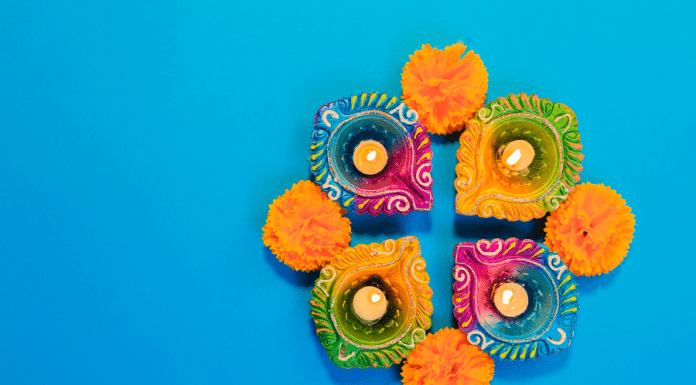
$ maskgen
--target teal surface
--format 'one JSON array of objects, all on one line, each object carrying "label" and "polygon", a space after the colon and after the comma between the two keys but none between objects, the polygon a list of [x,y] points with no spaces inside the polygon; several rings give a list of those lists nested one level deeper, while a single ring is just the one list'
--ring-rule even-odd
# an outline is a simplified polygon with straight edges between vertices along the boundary
[{"label": "teal surface", "polygon": [[[525,91],[570,106],[577,114],[584,150],[582,180],[610,185],[628,201],[637,217],[636,234],[628,257],[618,269],[599,278],[578,278],[582,295],[572,346],[560,353],[531,363],[497,363],[493,384],[668,384],[696,382],[691,348],[696,341],[693,296],[694,183],[693,148],[696,143],[693,1],[486,2],[389,2],[79,1],[4,1],[0,2],[0,384],[399,384],[399,366],[386,370],[340,370],[331,363],[315,335],[308,303],[316,273],[296,273],[277,261],[260,240],[269,204],[295,182],[309,177],[308,158],[313,115],[321,105],[355,93],[375,91],[398,96],[401,70],[412,52],[427,42],[440,48],[461,41],[481,56],[489,71],[489,99]],[[419,237],[434,293],[433,331],[452,325],[452,249],[457,242],[499,237],[543,239],[543,219],[524,224],[457,216],[453,210],[457,136],[434,138],[434,210],[377,218],[353,215],[353,245],[412,235]]]}]

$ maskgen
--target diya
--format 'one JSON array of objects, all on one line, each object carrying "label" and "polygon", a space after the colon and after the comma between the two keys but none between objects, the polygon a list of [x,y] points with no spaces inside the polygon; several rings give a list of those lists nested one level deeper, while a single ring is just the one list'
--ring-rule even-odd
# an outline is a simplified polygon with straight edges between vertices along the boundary
[{"label": "diya", "polygon": [[379,244],[361,245],[347,249],[322,269],[312,291],[311,312],[316,328],[316,332],[330,359],[341,368],[389,367],[402,361],[418,343],[422,341],[431,325],[432,305],[431,301],[432,291],[429,286],[429,277],[425,270],[426,264],[420,253],[419,241],[414,237],[405,237],[397,240],[387,240]]},{"label": "diya", "polygon": [[433,204],[432,183],[432,154],[429,137],[424,126],[418,122],[418,114],[395,97],[389,98],[386,94],[363,93],[323,105],[316,113],[310,149],[310,169],[315,181],[331,200],[339,202],[342,208],[375,215],[382,213],[390,215],[397,213],[406,214],[414,210],[421,211],[431,210]]},{"label": "diya", "polygon": [[545,246],[532,240],[509,239],[479,240],[476,244],[466,242],[458,244],[454,251],[454,315],[469,341],[494,357],[503,360],[523,361],[546,356],[569,347],[573,334],[573,327],[577,319],[579,293],[573,275],[557,254],[550,254]]},{"label": "diya", "polygon": [[467,128],[460,137],[460,147],[458,151],[455,208],[458,214],[526,221],[542,217],[549,211],[553,211],[567,198],[580,178],[582,155],[577,120],[573,111],[565,105],[522,93],[518,95],[511,94],[506,98],[499,98],[478,110],[475,118],[468,121]]}]

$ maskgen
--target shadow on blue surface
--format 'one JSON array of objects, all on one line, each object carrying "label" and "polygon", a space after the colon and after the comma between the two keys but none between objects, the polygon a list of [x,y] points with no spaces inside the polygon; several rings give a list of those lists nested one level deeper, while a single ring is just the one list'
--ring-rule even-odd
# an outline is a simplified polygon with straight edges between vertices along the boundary
[{"label": "shadow on blue surface", "polygon": [[461,238],[488,239],[499,238],[506,239],[512,237],[523,239],[531,239],[542,243],[545,236],[544,230],[546,222],[546,217],[525,222],[521,221],[512,222],[495,218],[483,218],[476,216],[455,215],[455,232],[457,236]]},{"label": "shadow on blue surface", "polygon": [[432,218],[430,212],[412,212],[407,215],[396,214],[389,216],[382,214],[375,217],[368,214],[361,215],[351,211],[346,214],[346,217],[350,219],[352,232],[358,234],[367,234],[372,236],[385,235],[394,235],[398,238],[415,233],[425,233],[430,231],[432,226]]},{"label": "shadow on blue surface", "polygon": [[612,271],[608,273],[597,276],[586,277],[584,276],[576,276],[575,280],[578,285],[578,289],[582,295],[584,293],[593,293],[599,289],[605,289],[609,287],[614,280],[616,276],[620,273],[621,265],[620,265]]},{"label": "shadow on blue surface", "polygon": [[545,375],[550,372],[559,370],[566,366],[570,358],[572,350],[572,345],[567,349],[543,358],[537,359],[532,361],[522,362],[502,361],[496,360],[495,365],[495,371],[494,378],[510,379],[514,380],[523,379],[527,379]]},{"label": "shadow on blue surface", "polygon": [[362,234],[368,234],[374,236],[384,234],[389,235],[402,233],[403,222],[400,217],[381,215],[374,217],[368,214],[364,214],[360,215],[350,210],[345,216],[351,221],[351,228],[353,233]]},{"label": "shadow on blue surface", "polygon": [[272,252],[267,247],[263,246],[265,260],[272,268],[276,274],[284,280],[291,283],[296,286],[309,288],[314,286],[314,282],[319,276],[319,271],[308,272],[296,271],[278,260]]},{"label": "shadow on blue surface", "polygon": [[418,233],[427,233],[431,231],[432,225],[432,214],[430,211],[422,212],[414,212],[416,211],[410,213],[403,218],[401,222],[404,224],[403,229],[405,231],[402,236],[410,235]]},{"label": "shadow on blue surface", "polygon": [[429,134],[433,144],[439,144],[437,145],[446,144],[450,144],[456,142],[457,142],[463,131],[459,131],[445,135],[443,135]]}]

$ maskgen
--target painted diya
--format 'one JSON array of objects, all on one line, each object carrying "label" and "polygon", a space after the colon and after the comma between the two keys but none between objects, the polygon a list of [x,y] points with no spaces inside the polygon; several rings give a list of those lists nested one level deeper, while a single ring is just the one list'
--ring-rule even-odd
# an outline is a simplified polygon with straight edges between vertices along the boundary
[{"label": "painted diya", "polygon": [[470,342],[497,359],[522,361],[546,356],[564,349],[569,346],[577,316],[579,294],[572,274],[557,254],[549,254],[547,247],[530,240],[510,239],[481,240],[476,243],[461,243],[456,246],[454,252],[455,263],[453,273],[455,279],[453,300],[455,316],[462,331],[466,333]]},{"label": "painted diya", "polygon": [[575,184],[580,180],[581,162],[583,158],[577,121],[574,112],[565,105],[522,93],[518,95],[511,94],[506,98],[499,98],[478,110],[475,118],[468,121],[466,130],[460,137],[460,147],[457,153],[458,163],[456,168],[457,178],[455,182],[457,193],[455,203],[456,212],[463,215],[494,216],[501,219],[526,221],[544,216],[546,212],[556,210],[574,189]]},{"label": "painted diya", "polygon": [[418,343],[422,341],[431,325],[432,305],[431,301],[432,291],[429,286],[429,277],[425,270],[426,264],[420,253],[419,241],[414,237],[405,237],[398,240],[387,240],[380,244],[361,245],[347,249],[332,262],[323,268],[312,292],[311,312],[316,328],[316,332],[332,361],[341,368],[389,367],[402,361]]},{"label": "painted diya", "polygon": [[339,202],[342,208],[375,215],[382,213],[390,215],[396,212],[405,214],[414,210],[421,211],[431,210],[433,204],[431,168],[432,152],[430,148],[430,139],[423,125],[418,122],[418,114],[395,97],[389,98],[386,94],[364,93],[323,105],[316,114],[309,161],[314,180],[331,199]]}]

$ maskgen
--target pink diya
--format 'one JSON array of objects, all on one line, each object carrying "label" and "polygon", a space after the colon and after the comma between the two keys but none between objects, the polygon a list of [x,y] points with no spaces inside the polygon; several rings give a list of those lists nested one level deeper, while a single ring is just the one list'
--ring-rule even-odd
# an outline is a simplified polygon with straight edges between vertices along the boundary
[{"label": "pink diya", "polygon": [[429,277],[425,270],[426,264],[420,253],[419,241],[414,237],[405,237],[397,240],[387,240],[380,244],[361,245],[347,249],[322,269],[313,289],[310,303],[317,334],[331,361],[341,368],[389,367],[402,361],[416,345],[426,337],[426,331],[430,328],[433,309],[431,301],[432,291],[428,286]]},{"label": "pink diya", "polygon": [[467,334],[469,341],[497,359],[522,361],[546,356],[569,347],[577,317],[579,293],[573,275],[557,254],[549,254],[547,247],[530,240],[510,239],[479,240],[476,244],[466,242],[458,244],[454,251],[454,314],[462,331]]},{"label": "pink diya", "polygon": [[580,180],[581,162],[583,158],[577,122],[574,112],[565,105],[522,93],[518,95],[511,94],[506,98],[499,98],[478,110],[475,118],[468,121],[466,131],[462,133],[458,153],[455,207],[457,214],[525,221],[542,217],[549,211],[555,211],[574,189],[575,184]]},{"label": "pink diya", "polygon": [[432,209],[433,202],[431,169],[432,151],[430,147],[430,139],[423,125],[418,122],[418,114],[395,97],[389,98],[386,94],[363,93],[323,105],[316,113],[309,161],[314,180],[331,199],[338,202],[342,208],[375,215],[382,213],[389,215],[396,213],[406,214],[414,210],[425,211]]}]

